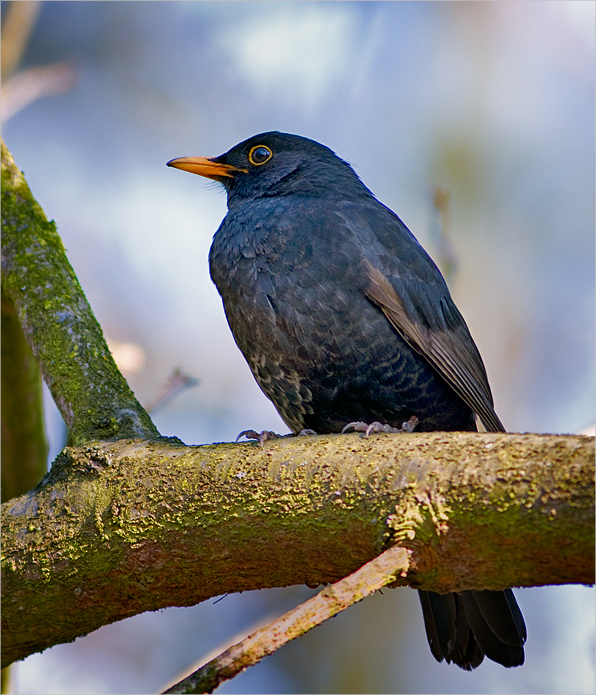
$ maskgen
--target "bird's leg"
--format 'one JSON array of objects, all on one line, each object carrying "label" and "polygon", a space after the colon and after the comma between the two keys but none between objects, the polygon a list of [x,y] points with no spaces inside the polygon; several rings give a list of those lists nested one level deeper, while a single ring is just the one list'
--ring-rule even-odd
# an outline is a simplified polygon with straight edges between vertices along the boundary
[{"label": "bird's leg", "polygon": [[418,417],[414,415],[405,422],[403,422],[401,428],[392,427],[392,426],[375,421],[369,424],[361,421],[349,422],[342,430],[342,434],[351,429],[357,432],[363,432],[365,437],[367,437],[372,433],[384,433],[413,432],[419,421]]}]

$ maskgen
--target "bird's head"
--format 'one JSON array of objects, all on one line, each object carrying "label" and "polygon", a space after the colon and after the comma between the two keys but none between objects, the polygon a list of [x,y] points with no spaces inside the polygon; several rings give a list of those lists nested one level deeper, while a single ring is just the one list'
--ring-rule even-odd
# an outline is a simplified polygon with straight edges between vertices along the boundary
[{"label": "bird's head", "polygon": [[276,196],[301,196],[335,198],[353,197],[360,195],[371,195],[348,163],[337,157],[331,149],[313,140],[299,136],[272,131],[254,136],[235,146],[223,155],[214,158],[186,157],[170,160],[167,165],[215,180],[224,185],[228,194],[228,207],[245,200]]}]

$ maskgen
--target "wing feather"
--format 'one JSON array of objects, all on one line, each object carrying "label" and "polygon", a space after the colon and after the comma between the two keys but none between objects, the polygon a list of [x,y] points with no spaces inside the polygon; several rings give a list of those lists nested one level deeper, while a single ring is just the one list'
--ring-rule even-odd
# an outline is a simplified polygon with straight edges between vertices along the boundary
[{"label": "wing feather", "polygon": [[[442,316],[421,316],[412,316],[413,310],[408,311],[405,305],[387,276],[365,258],[364,263],[368,281],[365,292],[369,299],[380,307],[389,321],[411,347],[418,351],[443,377],[468,406],[477,414],[488,431],[506,431],[495,412],[485,369],[479,353],[459,312],[447,294],[441,301]],[[432,325],[438,322],[440,327]]]}]

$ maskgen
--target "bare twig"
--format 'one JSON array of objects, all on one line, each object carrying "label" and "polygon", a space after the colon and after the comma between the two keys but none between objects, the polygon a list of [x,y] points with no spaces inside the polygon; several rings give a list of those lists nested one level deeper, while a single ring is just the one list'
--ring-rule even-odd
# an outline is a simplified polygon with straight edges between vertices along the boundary
[{"label": "bare twig", "polygon": [[6,14],[2,27],[1,38],[1,74],[3,83],[14,71],[20,62],[41,7],[41,2],[32,0],[27,2],[10,2],[7,7]]},{"label": "bare twig", "polygon": [[210,693],[223,682],[232,678],[277,650],[288,642],[298,637],[371,594],[394,581],[399,576],[406,576],[409,566],[409,553],[405,548],[394,546],[346,577],[322,590],[319,594],[286,613],[227,650],[181,681],[163,692],[168,693]]},{"label": "bare twig", "polygon": [[170,375],[167,381],[162,387],[158,393],[154,398],[145,408],[148,413],[154,413],[165,406],[169,402],[183,391],[199,384],[199,380],[191,376],[184,373],[180,368],[176,368]]},{"label": "bare twig", "polygon": [[60,62],[45,66],[32,68],[20,71],[2,85],[2,104],[1,119],[3,123],[34,101],[40,98],[64,93],[70,90],[74,84],[76,74],[74,68],[68,63]]},{"label": "bare twig", "polygon": [[452,282],[457,269],[457,257],[451,239],[450,191],[438,188],[434,190],[433,203],[439,214],[439,224],[431,227],[437,246],[437,262],[448,284]]}]

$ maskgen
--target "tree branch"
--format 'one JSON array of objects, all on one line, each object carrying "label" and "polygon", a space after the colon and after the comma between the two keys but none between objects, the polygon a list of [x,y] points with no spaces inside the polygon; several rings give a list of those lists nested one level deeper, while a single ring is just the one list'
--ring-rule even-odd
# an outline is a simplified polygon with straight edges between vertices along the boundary
[{"label": "tree branch", "polygon": [[400,583],[437,591],[594,582],[594,438],[574,436],[456,433],[377,435],[365,440],[354,434],[275,440],[263,448],[250,444],[225,444],[191,447],[165,442],[122,441],[64,450],[37,489],[2,506],[3,552],[3,665],[136,613],[176,605],[191,605],[223,593],[296,584],[320,585],[345,577],[396,541],[413,550],[410,573]]},{"label": "tree branch", "polygon": [[24,336],[13,306],[2,289],[2,349],[1,399],[2,407],[2,468],[1,472],[2,488],[2,502],[22,494],[32,488],[43,476],[47,470],[48,443],[45,435],[41,376],[38,365]]},{"label": "tree branch", "polygon": [[68,428],[74,443],[132,437],[156,438],[159,434],[149,417],[139,404],[116,366],[104,340],[102,332],[77,281],[53,222],[48,222],[42,209],[34,198],[8,150],[2,141],[2,286],[15,309],[27,341],[38,361],[44,378]]}]

